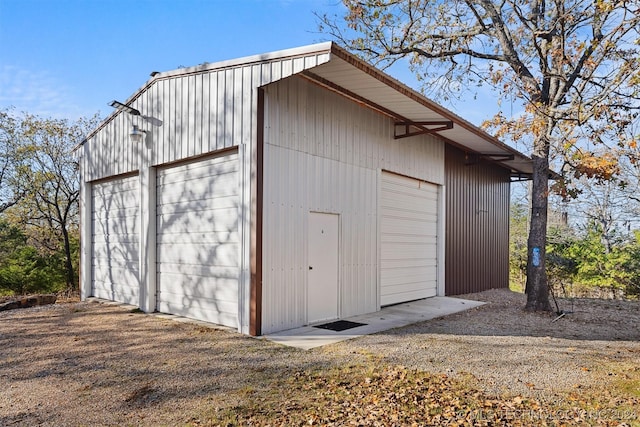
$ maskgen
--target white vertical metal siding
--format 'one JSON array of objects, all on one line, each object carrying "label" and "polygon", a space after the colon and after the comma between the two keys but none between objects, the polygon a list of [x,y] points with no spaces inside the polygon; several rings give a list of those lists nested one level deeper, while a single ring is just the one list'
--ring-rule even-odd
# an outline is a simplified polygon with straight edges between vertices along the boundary
[{"label": "white vertical metal siding", "polygon": [[[151,166],[159,166],[210,153],[233,146],[239,146],[241,163],[238,170],[241,189],[239,196],[240,247],[238,251],[240,278],[238,312],[240,319],[239,329],[244,333],[249,333],[250,227],[255,213],[252,209],[255,179],[257,98],[258,88],[301,71],[330,61],[330,53],[323,47],[314,52],[306,50],[292,51],[291,56],[256,57],[251,60],[229,61],[170,72],[154,78],[133,97],[126,102],[141,112],[141,117],[120,112],[111,116],[85,142],[82,149],[83,184],[113,176],[133,172],[149,165],[140,165],[140,146],[131,142],[129,132],[134,124],[146,131],[146,143],[151,145]],[[84,239],[82,252],[91,253],[91,244]]]},{"label": "white vertical metal siding", "polygon": [[436,184],[444,184],[444,143],[433,136],[427,135],[397,140],[393,139],[394,126],[391,119],[299,77],[295,77],[268,86],[265,117],[266,124],[265,141],[271,144],[348,164],[377,170],[383,169],[397,172]]},{"label": "white vertical metal siding", "polygon": [[209,159],[157,170],[157,288],[158,310],[165,312],[236,327],[238,323],[239,253],[239,205],[238,156],[236,152]]},{"label": "white vertical metal siding", "polygon": [[415,179],[389,173],[383,172],[381,181],[380,220],[381,224],[380,237],[381,254],[380,259],[380,278],[381,306],[435,296],[437,292],[438,274],[437,260],[438,250],[438,186]]},{"label": "white vertical metal siding", "polygon": [[264,206],[263,219],[263,334],[299,326],[306,323],[306,293],[308,266],[308,250],[306,246],[307,220],[310,211],[340,214],[341,238],[339,317],[345,317],[375,311],[379,308],[378,291],[378,222],[377,178],[381,169],[394,170],[436,183],[444,182],[444,144],[429,135],[405,140],[393,140],[393,122],[388,118],[301,78],[292,78],[266,87],[265,104]]},{"label": "white vertical metal siding", "polygon": [[92,184],[92,206],[91,210],[92,232],[91,241],[92,255],[91,270],[92,296],[134,305],[139,305],[139,208],[138,203],[139,197],[138,176],[132,176]]},{"label": "white vertical metal siding", "polygon": [[84,178],[87,182],[134,171],[139,168],[138,147],[130,141],[129,133],[133,124],[148,132],[146,136],[153,144],[153,155],[152,164],[156,166],[204,154],[244,143],[250,145],[255,113],[255,100],[257,88],[328,61],[329,53],[323,52],[262,62],[229,65],[196,67],[181,74],[179,70],[173,75],[154,81],[136,96],[130,105],[141,112],[141,116],[132,116],[126,113],[119,113],[108,120],[98,132],[85,142],[83,159],[86,163]]},{"label": "white vertical metal siding", "polygon": [[377,271],[376,233],[377,225],[376,171],[347,164],[267,144],[265,148],[263,252],[263,333],[287,329],[305,324],[307,320],[306,305],[306,293],[308,269],[308,251],[306,238],[308,227],[308,215],[310,211],[340,214],[340,276],[339,305],[341,317],[375,311],[377,307],[377,290],[375,286]]},{"label": "white vertical metal siding", "polygon": [[84,144],[84,153],[82,157],[85,182],[107,178],[136,171],[139,167],[139,146],[130,142],[128,134],[131,128],[131,121],[130,116],[121,114],[115,117],[103,127],[100,131]]}]

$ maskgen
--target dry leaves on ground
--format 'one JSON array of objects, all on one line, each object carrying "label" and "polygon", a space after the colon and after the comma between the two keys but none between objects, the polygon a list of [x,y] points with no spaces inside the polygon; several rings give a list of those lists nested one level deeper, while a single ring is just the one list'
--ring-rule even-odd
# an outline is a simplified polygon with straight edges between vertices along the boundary
[{"label": "dry leaves on ground", "polygon": [[246,394],[243,404],[215,412],[206,424],[215,425],[325,425],[416,426],[431,425],[518,426],[541,425],[582,425],[621,426],[628,425],[637,415],[634,410],[640,403],[639,399],[611,399],[609,409],[594,407],[582,397],[572,401],[572,405],[545,406],[535,399],[521,396],[492,397],[472,386],[473,381],[432,374],[399,366],[390,366],[378,363],[370,365],[358,365],[315,372],[299,372],[277,385],[278,393],[274,394],[272,389],[252,390]]}]

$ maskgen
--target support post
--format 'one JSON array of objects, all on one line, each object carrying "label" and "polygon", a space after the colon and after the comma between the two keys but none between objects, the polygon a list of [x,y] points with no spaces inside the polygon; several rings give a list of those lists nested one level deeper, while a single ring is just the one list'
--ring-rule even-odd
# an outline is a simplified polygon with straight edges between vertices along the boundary
[{"label": "support post", "polygon": [[152,133],[148,132],[139,147],[140,155],[139,184],[140,194],[140,220],[139,271],[140,288],[139,307],[143,312],[152,312],[156,310],[156,169],[151,166],[152,158]]},{"label": "support post", "polygon": [[85,182],[84,176],[85,146],[79,149],[83,150],[80,160],[80,196],[79,200],[80,226],[80,244],[81,248],[80,252],[79,281],[80,297],[84,302],[92,293],[92,283],[91,279],[92,275],[92,201],[92,184],[89,182]]}]

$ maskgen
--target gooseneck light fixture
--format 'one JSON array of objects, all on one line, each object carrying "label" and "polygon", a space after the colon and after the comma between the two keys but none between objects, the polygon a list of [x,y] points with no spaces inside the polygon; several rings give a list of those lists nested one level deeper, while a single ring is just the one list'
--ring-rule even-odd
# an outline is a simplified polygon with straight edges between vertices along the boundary
[{"label": "gooseneck light fixture", "polygon": [[[129,115],[136,116],[140,116],[144,120],[148,120],[149,118],[141,115],[140,111],[130,106],[115,100],[113,100],[108,104],[119,111],[128,113]],[[147,131],[141,129],[136,125],[134,124],[129,134],[130,138],[133,143],[140,143],[143,139]]]},{"label": "gooseneck light fixture", "polygon": [[140,143],[143,139],[147,131],[139,129],[137,125],[133,125],[130,133],[129,134],[130,138],[133,143]]}]

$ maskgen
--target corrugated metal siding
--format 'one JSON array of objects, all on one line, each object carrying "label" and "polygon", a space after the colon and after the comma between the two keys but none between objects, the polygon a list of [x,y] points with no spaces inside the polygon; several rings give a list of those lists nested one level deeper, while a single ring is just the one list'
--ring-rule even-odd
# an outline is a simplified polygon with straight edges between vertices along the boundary
[{"label": "corrugated metal siding", "polygon": [[444,182],[444,145],[429,136],[402,141],[393,140],[393,125],[390,119],[302,79],[294,78],[266,87],[265,122],[263,264],[263,334],[306,324],[306,293],[308,269],[307,224],[309,211],[336,213],[340,215],[340,287],[339,316],[345,317],[378,310],[378,240],[377,195],[378,179],[381,169],[395,170],[438,183]]},{"label": "corrugated metal siding", "polygon": [[[267,145],[265,149],[265,189],[263,241],[263,334],[306,324],[306,288],[308,269],[307,229],[309,212],[326,212],[340,214],[340,301],[339,312],[342,317],[377,310],[377,255],[376,174],[374,170],[356,167],[335,161],[275,146]],[[355,192],[351,186],[359,189]]]},{"label": "corrugated metal siding", "polygon": [[489,289],[508,287],[510,178],[509,171],[484,161],[469,165],[465,165],[465,154],[457,148],[447,146],[445,150],[446,182],[447,195],[446,208],[446,268],[445,287],[446,295],[454,295],[484,291]]},{"label": "corrugated metal siding", "polygon": [[139,147],[130,141],[129,134],[132,125],[136,124],[142,129],[148,131],[147,139],[152,145],[152,164],[156,166],[204,154],[243,143],[250,144],[255,113],[255,99],[257,87],[289,76],[293,73],[328,61],[330,55],[325,53],[294,58],[286,58],[269,62],[248,64],[227,68],[206,70],[188,75],[179,75],[155,81],[132,102],[131,106],[141,112],[141,116],[133,116],[120,112],[85,143],[85,182],[134,171],[139,168]]},{"label": "corrugated metal siding", "polygon": [[[129,117],[120,114],[107,124],[103,129],[84,145],[83,166],[83,178],[85,182],[115,176],[132,172],[138,170],[139,166],[139,145],[130,143],[128,135],[131,126],[129,124]],[[126,144],[120,143],[126,140]]]}]

